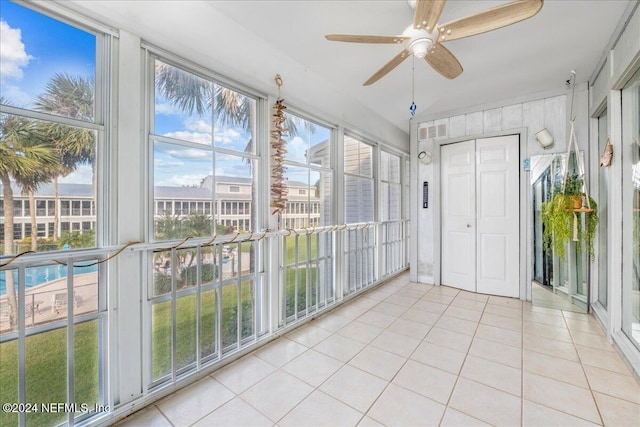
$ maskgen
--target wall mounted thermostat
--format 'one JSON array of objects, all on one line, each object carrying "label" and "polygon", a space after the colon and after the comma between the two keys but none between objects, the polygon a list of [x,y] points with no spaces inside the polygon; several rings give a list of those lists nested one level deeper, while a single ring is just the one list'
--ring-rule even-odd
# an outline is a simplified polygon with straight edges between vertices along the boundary
[{"label": "wall mounted thermostat", "polygon": [[427,181],[424,181],[423,184],[423,207],[424,209],[428,208],[428,191],[429,185]]}]

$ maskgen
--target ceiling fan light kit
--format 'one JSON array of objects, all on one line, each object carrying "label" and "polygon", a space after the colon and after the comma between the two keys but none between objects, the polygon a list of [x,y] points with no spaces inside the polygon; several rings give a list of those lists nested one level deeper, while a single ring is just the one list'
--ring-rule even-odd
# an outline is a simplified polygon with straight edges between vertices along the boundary
[{"label": "ceiling fan light kit", "polygon": [[504,27],[532,17],[542,8],[543,0],[519,0],[492,8],[482,12],[439,25],[438,22],[447,0],[417,0],[409,1],[410,5],[415,3],[414,23],[405,29],[401,35],[392,36],[370,35],[328,34],[324,37],[331,41],[358,43],[393,44],[402,44],[403,50],[368,79],[363,85],[371,85],[391,71],[411,55],[420,59],[424,58],[427,63],[436,71],[447,78],[454,79],[462,73],[463,68],[457,59],[442,43],[483,33]]}]

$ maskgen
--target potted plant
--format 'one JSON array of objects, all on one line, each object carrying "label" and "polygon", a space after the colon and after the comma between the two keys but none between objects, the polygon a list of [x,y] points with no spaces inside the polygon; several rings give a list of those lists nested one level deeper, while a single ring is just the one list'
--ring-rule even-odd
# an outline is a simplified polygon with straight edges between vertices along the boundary
[{"label": "potted plant", "polygon": [[582,193],[583,183],[583,179],[576,175],[568,175],[565,181],[564,192],[561,188],[556,190],[556,194],[560,194],[570,199],[571,201],[571,205],[573,209],[580,209],[582,206],[583,198],[584,194]]},{"label": "potted plant", "polygon": [[[576,175],[570,175],[566,177],[564,189],[557,187],[550,201],[542,204],[543,242],[546,250],[552,249],[563,261],[566,257],[566,251],[567,243],[572,240],[584,241],[590,259],[595,260],[593,244],[595,236],[595,230],[598,224],[597,205],[595,201],[582,192],[583,179]],[[582,201],[588,197],[590,209],[582,209]],[[580,216],[583,212],[585,216],[584,222]],[[578,245],[579,251],[583,245]]]}]

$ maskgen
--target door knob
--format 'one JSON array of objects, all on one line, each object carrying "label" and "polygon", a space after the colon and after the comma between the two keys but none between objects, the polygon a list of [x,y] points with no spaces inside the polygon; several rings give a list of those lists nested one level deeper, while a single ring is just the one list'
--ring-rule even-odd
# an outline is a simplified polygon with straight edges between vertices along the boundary
[{"label": "door knob", "polygon": [[471,224],[467,224],[466,226],[467,228],[471,228]]}]

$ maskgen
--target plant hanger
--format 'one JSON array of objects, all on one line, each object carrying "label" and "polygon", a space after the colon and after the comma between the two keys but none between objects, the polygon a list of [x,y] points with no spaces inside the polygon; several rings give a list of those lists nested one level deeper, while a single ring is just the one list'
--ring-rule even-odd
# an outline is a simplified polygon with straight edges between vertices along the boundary
[{"label": "plant hanger", "polygon": [[582,207],[579,209],[573,209],[573,241],[578,241],[579,239],[577,212],[593,212],[588,191],[588,187],[585,178],[585,172],[584,161],[580,154],[579,148],[575,132],[575,118],[573,115],[573,109],[575,93],[575,79],[576,73],[572,70],[566,84],[572,85],[570,120],[570,135],[564,162],[564,169],[561,192],[564,193],[567,181],[569,168],[571,151],[574,150],[576,162],[576,166],[578,170],[578,176],[581,181],[581,191],[586,201],[586,209]]}]

